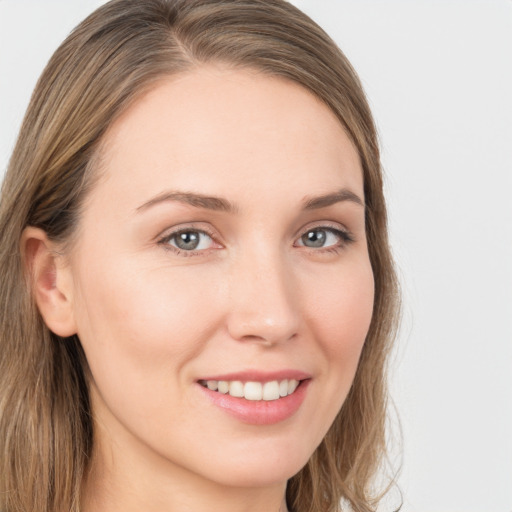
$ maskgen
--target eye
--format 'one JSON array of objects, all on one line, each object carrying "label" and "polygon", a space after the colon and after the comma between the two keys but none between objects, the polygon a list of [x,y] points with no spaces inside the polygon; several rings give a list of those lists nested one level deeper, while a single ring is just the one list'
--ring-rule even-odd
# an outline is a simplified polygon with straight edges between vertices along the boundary
[{"label": "eye", "polygon": [[353,240],[349,233],[341,230],[329,227],[317,227],[319,228],[310,229],[301,236],[297,242],[297,246],[302,246],[310,248],[319,248],[340,247],[347,243],[351,242]]},{"label": "eye", "polygon": [[213,240],[210,235],[203,231],[190,229],[189,229],[176,232],[169,235],[164,238],[161,243],[169,245],[181,251],[199,251],[211,248],[214,244]]}]

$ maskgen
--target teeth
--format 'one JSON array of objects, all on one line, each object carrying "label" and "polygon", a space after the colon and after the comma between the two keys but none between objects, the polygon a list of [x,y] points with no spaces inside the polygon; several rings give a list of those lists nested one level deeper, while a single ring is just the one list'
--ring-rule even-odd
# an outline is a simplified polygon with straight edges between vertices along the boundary
[{"label": "teeth", "polygon": [[263,391],[262,384],[258,382],[247,382],[244,386],[244,398],[248,400],[252,400],[254,401],[258,400],[262,400]]},{"label": "teeth", "polygon": [[279,394],[279,383],[276,381],[270,381],[272,382],[268,382],[263,385],[263,399],[266,400],[275,400],[279,399],[280,395]]},{"label": "teeth", "polygon": [[229,394],[234,397],[243,397],[244,395],[244,385],[242,382],[238,381],[234,381],[229,384]]},{"label": "teeth", "polygon": [[208,388],[211,390],[217,391],[218,387],[218,382],[216,381],[212,381],[210,380],[206,382]]},{"label": "teeth", "polygon": [[259,382],[248,382],[244,383],[240,381],[221,381],[209,380],[200,382],[202,385],[213,391],[217,391],[223,394],[229,394],[230,396],[242,398],[253,401],[272,401],[292,394],[299,385],[299,381],[294,379],[286,379],[281,381],[271,381],[263,383]]},{"label": "teeth", "polygon": [[282,398],[283,397],[288,395],[288,380],[284,380],[279,383],[279,394]]},{"label": "teeth", "polygon": [[218,381],[218,392],[222,393],[223,394],[227,394],[229,391],[229,383],[226,381]]},{"label": "teeth", "polygon": [[292,394],[296,389],[299,383],[297,380],[293,379],[292,379],[288,381],[288,394]]}]

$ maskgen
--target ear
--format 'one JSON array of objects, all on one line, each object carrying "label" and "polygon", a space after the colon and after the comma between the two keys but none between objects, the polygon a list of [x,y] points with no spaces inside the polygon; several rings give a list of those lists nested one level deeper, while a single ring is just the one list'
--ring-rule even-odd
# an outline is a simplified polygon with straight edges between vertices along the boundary
[{"label": "ear", "polygon": [[55,244],[50,242],[45,232],[38,228],[28,227],[24,230],[21,240],[21,249],[26,272],[29,277],[33,294],[40,312],[47,327],[56,334],[62,337],[67,337],[77,333],[73,304],[73,282],[70,268],[63,256],[59,253]]}]

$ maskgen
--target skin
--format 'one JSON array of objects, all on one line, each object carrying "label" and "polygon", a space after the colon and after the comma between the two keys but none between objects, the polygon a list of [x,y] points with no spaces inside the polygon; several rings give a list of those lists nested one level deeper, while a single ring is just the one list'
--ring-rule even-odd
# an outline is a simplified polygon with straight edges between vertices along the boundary
[{"label": "skin", "polygon": [[[346,199],[320,208],[304,209],[305,200],[346,190],[364,200],[362,171],[357,152],[333,113],[309,92],[290,82],[253,72],[214,67],[205,67],[165,80],[138,101],[112,125],[104,140],[100,180],[87,198],[76,238],[68,254],[60,256],[40,231],[28,227],[24,240],[36,280],[36,300],[48,326],[63,337],[78,332],[88,360],[95,435],[93,463],[84,487],[84,511],[275,511],[287,509],[283,499],[287,480],[302,468],[329,429],[350,388],[371,318],[374,287],[365,234],[364,205]],[[252,425],[237,420],[207,399],[196,381],[207,376],[247,370],[275,371],[294,368],[312,376],[303,403],[292,417],[272,425]],[[224,198],[234,205],[234,211],[216,211],[172,199],[140,207],[169,190]],[[198,250],[175,252],[173,230],[205,231]],[[303,234],[327,235],[324,247],[307,247]],[[353,240],[347,242],[332,229],[348,233]]]}]

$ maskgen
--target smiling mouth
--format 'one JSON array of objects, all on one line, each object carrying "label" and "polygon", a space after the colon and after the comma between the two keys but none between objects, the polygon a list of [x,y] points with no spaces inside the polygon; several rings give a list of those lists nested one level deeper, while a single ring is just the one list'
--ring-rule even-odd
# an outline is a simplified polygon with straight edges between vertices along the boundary
[{"label": "smiling mouth", "polygon": [[212,391],[222,394],[227,394],[233,397],[246,399],[252,401],[271,401],[280,399],[293,394],[302,381],[294,379],[285,379],[280,381],[276,380],[265,382],[250,382],[234,381],[200,380],[199,384]]}]

